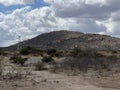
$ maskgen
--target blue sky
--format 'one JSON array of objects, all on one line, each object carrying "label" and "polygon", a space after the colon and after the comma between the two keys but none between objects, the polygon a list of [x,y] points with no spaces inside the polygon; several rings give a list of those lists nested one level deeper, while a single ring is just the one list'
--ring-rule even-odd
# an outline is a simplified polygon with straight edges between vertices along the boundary
[{"label": "blue sky", "polygon": [[17,5],[5,6],[1,4],[0,5],[0,12],[5,13],[11,12],[16,9],[22,8],[26,6],[31,6],[32,10],[33,9],[45,6],[49,6],[50,4],[43,2],[45,1],[39,0],[34,0],[34,4],[33,4],[19,5],[20,4]]},{"label": "blue sky", "polygon": [[78,31],[87,33],[91,33],[104,34],[113,36],[120,37],[120,0],[0,0],[0,47],[3,46],[8,46],[10,45],[18,42],[18,36],[21,36],[21,40],[25,40],[31,38],[32,38],[40,34],[53,31],[63,30]]}]

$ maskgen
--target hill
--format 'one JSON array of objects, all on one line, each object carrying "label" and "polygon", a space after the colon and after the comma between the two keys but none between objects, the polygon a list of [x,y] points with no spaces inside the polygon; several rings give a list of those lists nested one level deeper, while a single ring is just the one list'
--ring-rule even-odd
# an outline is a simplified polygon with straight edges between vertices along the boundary
[{"label": "hill", "polygon": [[[42,49],[49,49],[53,48],[61,50],[69,50],[74,48],[75,47],[85,48],[87,49],[104,50],[119,50],[120,48],[120,39],[118,38],[113,37],[105,35],[93,34],[85,34],[80,32],[66,31],[53,31],[55,32],[45,33],[40,35],[32,39],[27,40],[20,43],[20,45],[21,47],[30,46]],[[17,44],[10,46],[5,48],[5,49],[10,50],[16,50],[18,45],[19,44]]]}]

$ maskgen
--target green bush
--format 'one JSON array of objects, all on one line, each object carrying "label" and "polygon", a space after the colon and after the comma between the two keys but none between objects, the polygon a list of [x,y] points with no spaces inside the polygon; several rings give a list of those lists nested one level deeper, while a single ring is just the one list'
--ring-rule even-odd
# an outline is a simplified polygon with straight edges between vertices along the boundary
[{"label": "green bush", "polygon": [[15,63],[19,64],[23,66],[25,62],[27,59],[28,58],[23,58],[20,56],[15,55],[11,57],[10,60],[14,63]]},{"label": "green bush", "polygon": [[61,52],[56,50],[57,49],[49,49],[48,51],[47,49],[47,54],[53,57],[54,56],[61,56]]},{"label": "green bush", "polygon": [[103,57],[105,56],[95,51],[94,51],[90,53],[90,56],[93,57]]},{"label": "green bush", "polygon": [[2,53],[2,49],[0,49],[0,56]]},{"label": "green bush", "polygon": [[25,47],[20,50],[20,54],[25,55],[31,54],[30,53],[32,49],[32,47],[28,46],[26,47]]},{"label": "green bush", "polygon": [[76,47],[71,51],[71,55],[74,56],[88,56],[89,54],[89,52],[81,49],[81,48]]},{"label": "green bush", "polygon": [[3,51],[5,50],[0,49],[0,55],[5,55],[8,54]]},{"label": "green bush", "polygon": [[50,49],[46,52],[49,54],[53,54],[57,52],[57,50],[55,49]]},{"label": "green bush", "polygon": [[119,52],[116,50],[112,50],[112,52],[111,50],[112,54],[117,54]]},{"label": "green bush", "polygon": [[33,47],[27,46],[25,47],[20,50],[20,54],[25,55],[32,54],[36,54],[37,53],[38,54],[42,52],[43,52],[43,51]]},{"label": "green bush", "polygon": [[54,61],[51,57],[43,57],[42,62],[47,63]]}]

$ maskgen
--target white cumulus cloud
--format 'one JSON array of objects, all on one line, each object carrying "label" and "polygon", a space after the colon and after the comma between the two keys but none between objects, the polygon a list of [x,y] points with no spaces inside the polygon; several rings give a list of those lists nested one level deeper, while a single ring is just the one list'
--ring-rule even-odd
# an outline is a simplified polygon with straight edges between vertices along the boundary
[{"label": "white cumulus cloud", "polygon": [[24,4],[22,5],[29,4],[33,4],[34,2],[34,0],[0,0],[0,4],[7,6],[15,5]]},{"label": "white cumulus cloud", "polygon": [[[23,8],[17,9],[8,14],[6,14],[0,13],[0,40],[10,40],[14,41],[12,43],[17,41],[17,34],[21,35],[23,41],[24,40],[33,37],[42,33],[48,32],[56,30],[69,30],[86,32],[93,33],[105,34],[109,34],[115,36],[119,36],[120,32],[120,8],[120,4],[119,6],[120,1],[118,0],[63,0],[44,0],[45,1],[43,2],[50,3],[50,6],[45,6],[38,8],[33,9],[29,6],[27,6]],[[26,3],[30,0],[24,0],[24,3]],[[8,0],[11,1],[16,2],[18,1],[12,0]],[[6,0],[1,0],[0,2],[1,2]],[[4,45],[7,45],[5,42]]]}]

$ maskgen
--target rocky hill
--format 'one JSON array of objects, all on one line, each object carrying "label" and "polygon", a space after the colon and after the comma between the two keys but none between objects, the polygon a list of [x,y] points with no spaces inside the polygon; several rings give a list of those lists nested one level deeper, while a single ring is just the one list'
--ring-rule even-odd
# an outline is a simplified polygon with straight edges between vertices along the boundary
[{"label": "rocky hill", "polygon": [[[80,32],[66,31],[55,31],[53,32],[42,34],[32,39],[27,40],[20,43],[20,45],[21,47],[30,46],[42,49],[47,49],[54,48],[62,50],[69,50],[74,48],[75,47],[79,47],[88,49],[103,50],[120,50],[120,39],[118,38],[113,37],[105,35],[93,34],[85,34]],[[17,44],[13,45],[5,48],[8,50],[16,50],[18,45],[19,44]]]}]

